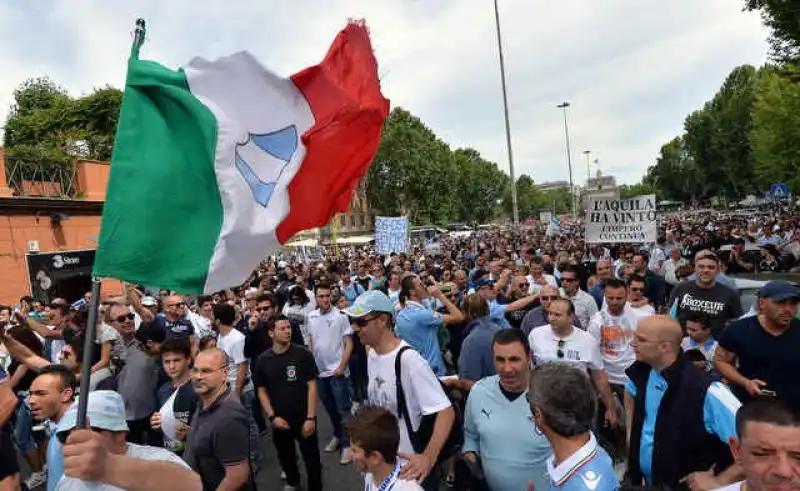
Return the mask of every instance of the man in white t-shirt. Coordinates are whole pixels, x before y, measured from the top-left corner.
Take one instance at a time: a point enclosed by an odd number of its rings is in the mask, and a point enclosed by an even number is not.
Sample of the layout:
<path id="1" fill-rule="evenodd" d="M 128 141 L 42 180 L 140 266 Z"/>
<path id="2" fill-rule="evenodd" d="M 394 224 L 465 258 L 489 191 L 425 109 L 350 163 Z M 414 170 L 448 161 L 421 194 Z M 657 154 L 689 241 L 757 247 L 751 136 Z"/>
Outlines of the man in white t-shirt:
<path id="1" fill-rule="evenodd" d="M 385 294 L 377 289 L 361 294 L 346 312 L 360 328 L 359 337 L 364 345 L 370 346 L 368 357 L 368 398 L 370 404 L 382 407 L 398 417 L 400 432 L 398 455 L 408 463 L 399 472 L 399 478 L 420 482 L 426 491 L 438 490 L 438 479 L 435 470 L 436 462 L 453 426 L 455 414 L 450 402 L 429 365 L 417 352 L 410 348 L 403 351 L 400 365 L 401 381 L 406 400 L 406 409 L 404 413 L 408 414 L 412 431 L 418 430 L 424 415 L 436 415 L 431 439 L 417 452 L 412 444 L 405 420 L 399 416 L 395 367 L 395 359 L 401 349 L 408 345 L 395 336 L 391 328 L 395 307 Z"/>
<path id="2" fill-rule="evenodd" d="M 182 459 L 171 452 L 162 448 L 126 443 L 127 427 L 124 402 L 118 393 L 111 391 L 91 391 L 89 395 L 87 415 L 91 430 L 76 429 L 78 401 L 73 404 L 60 421 L 56 430 L 58 439 L 62 441 L 64 474 L 56 485 L 56 491 L 143 491 L 164 488 L 167 482 L 170 490 L 189 491 L 199 491 L 203 488 L 200 478 Z"/>
<path id="3" fill-rule="evenodd" d="M 606 408 L 605 419 L 606 424 L 613 426 L 617 424 L 618 419 L 608 378 L 604 369 L 599 344 L 593 336 L 582 330 L 572 325 L 571 320 L 574 313 L 572 302 L 567 299 L 559 298 L 551 302 L 549 310 L 549 318 L 550 324 L 533 329 L 528 337 L 535 365 L 547 363 L 564 363 L 580 368 L 591 376 Z"/>
<path id="4" fill-rule="evenodd" d="M 233 396 L 240 400 L 245 392 L 254 390 L 250 375 L 247 358 L 244 353 L 245 336 L 233 327 L 235 320 L 235 308 L 227 303 L 214 305 L 214 311 L 215 321 L 218 332 L 216 346 L 227 354 L 229 363 L 227 380 Z"/>
<path id="5" fill-rule="evenodd" d="M 348 317 L 331 305 L 331 286 L 325 283 L 317 286 L 316 301 L 318 308 L 309 314 L 307 323 L 309 346 L 313 354 L 319 374 L 317 380 L 318 394 L 330 418 L 334 431 L 334 437 L 325 448 L 325 452 L 332 453 L 342 446 L 340 464 L 345 465 L 352 461 L 348 437 L 343 430 L 343 422 L 350 413 L 351 401 L 349 390 L 349 372 L 348 365 L 353 350 L 352 331 Z"/>

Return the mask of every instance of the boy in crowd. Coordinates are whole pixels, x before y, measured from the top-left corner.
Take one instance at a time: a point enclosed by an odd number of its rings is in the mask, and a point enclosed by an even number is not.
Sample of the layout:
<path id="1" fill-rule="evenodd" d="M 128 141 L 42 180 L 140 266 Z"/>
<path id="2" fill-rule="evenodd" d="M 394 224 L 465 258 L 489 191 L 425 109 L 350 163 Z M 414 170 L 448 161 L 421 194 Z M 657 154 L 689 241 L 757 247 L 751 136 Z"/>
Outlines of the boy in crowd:
<path id="1" fill-rule="evenodd" d="M 400 437 L 397 419 L 394 415 L 385 409 L 378 406 L 361 406 L 354 416 L 346 421 L 345 426 L 350 439 L 350 445 L 352 457 L 358 471 L 365 473 L 365 491 L 391 490 L 396 491 L 422 491 L 422 487 L 414 481 L 400 479 L 399 476 L 402 465 L 397 456 Z"/>

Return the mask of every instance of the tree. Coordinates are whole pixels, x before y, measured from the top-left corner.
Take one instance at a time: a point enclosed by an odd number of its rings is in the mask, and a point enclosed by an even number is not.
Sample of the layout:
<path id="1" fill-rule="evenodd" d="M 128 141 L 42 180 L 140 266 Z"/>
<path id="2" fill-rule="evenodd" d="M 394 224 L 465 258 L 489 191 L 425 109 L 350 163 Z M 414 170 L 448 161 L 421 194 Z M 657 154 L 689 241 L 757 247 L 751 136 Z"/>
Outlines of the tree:
<path id="1" fill-rule="evenodd" d="M 469 148 L 458 149 L 453 152 L 454 166 L 457 192 L 453 195 L 452 200 L 457 206 L 457 219 L 460 222 L 478 224 L 489 222 L 493 217 L 497 201 L 503 199 L 510 180 L 494 163 L 484 160 L 476 150 Z"/>
<path id="2" fill-rule="evenodd" d="M 756 161 L 755 172 L 760 189 L 765 190 L 773 183 L 786 183 L 795 194 L 800 192 L 800 86 L 773 69 L 763 77 L 757 91 L 757 100 L 753 113 L 754 128 L 750 136 Z"/>
<path id="3" fill-rule="evenodd" d="M 657 189 L 651 184 L 645 182 L 641 182 L 631 185 L 621 185 L 619 188 L 620 198 L 624 199 L 631 198 L 644 195 L 655 194 Z"/>
<path id="4" fill-rule="evenodd" d="M 745 10 L 759 11 L 763 22 L 771 32 L 770 39 L 771 55 L 775 61 L 783 63 L 796 61 L 800 59 L 800 3 L 796 0 L 745 0 Z"/>
<path id="5" fill-rule="evenodd" d="M 719 196 L 736 199 L 755 191 L 755 161 L 749 137 L 753 126 L 751 115 L 755 104 L 755 91 L 762 73 L 748 64 L 736 68 L 730 73 L 715 96 L 700 109 L 687 116 L 684 123 L 684 134 L 663 146 L 655 166 L 649 168 L 645 182 L 655 185 L 659 196 L 664 199 L 687 200 L 707 200 Z"/>
<path id="6" fill-rule="evenodd" d="M 121 91 L 110 87 L 99 89 L 82 98 L 74 99 L 63 89 L 46 77 L 25 80 L 14 92 L 14 102 L 4 128 L 4 137 L 6 165 L 18 169 L 17 178 L 30 178 L 34 175 L 47 175 L 59 169 L 68 167 L 74 158 L 83 158 L 110 161 L 122 95 Z"/>

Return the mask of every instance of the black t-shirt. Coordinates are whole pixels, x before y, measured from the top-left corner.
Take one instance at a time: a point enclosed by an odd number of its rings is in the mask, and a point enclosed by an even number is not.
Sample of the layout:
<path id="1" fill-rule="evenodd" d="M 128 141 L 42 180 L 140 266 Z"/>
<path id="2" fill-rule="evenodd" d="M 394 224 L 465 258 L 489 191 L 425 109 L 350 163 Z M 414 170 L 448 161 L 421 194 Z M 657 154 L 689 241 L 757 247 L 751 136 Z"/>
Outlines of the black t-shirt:
<path id="1" fill-rule="evenodd" d="M 762 380 L 767 384 L 765 389 L 774 391 L 778 399 L 782 400 L 800 410 L 800 385 L 797 381 L 797 377 L 800 372 L 800 320 L 793 320 L 788 330 L 778 336 L 774 336 L 762 328 L 757 316 L 752 316 L 737 321 L 729 325 L 719 342 L 720 347 L 735 354 L 738 361 L 738 370 L 745 378 Z M 752 399 L 743 387 L 735 385 L 732 388 L 735 395 L 743 402 Z"/>
<path id="2" fill-rule="evenodd" d="M 253 365 L 260 355 L 268 350 L 272 347 L 272 340 L 269 336 L 266 325 L 259 320 L 258 326 L 253 330 L 246 328 L 243 332 L 245 335 L 244 356 L 251 360 L 251 365 Z"/>
<path id="3" fill-rule="evenodd" d="M 686 281 L 676 286 L 671 292 L 669 303 L 671 309 L 677 299 L 677 317 L 681 325 L 685 327 L 686 320 L 690 313 L 702 313 L 710 318 L 712 333 L 717 340 L 725 329 L 726 322 L 737 319 L 743 315 L 739 293 L 722 284 L 717 283 L 710 289 L 701 288 L 695 281 Z"/>
<path id="4" fill-rule="evenodd" d="M 191 419 L 200 403 L 199 397 L 195 391 L 191 381 L 188 381 L 178 388 L 174 399 L 172 408 L 175 419 L 187 425 L 191 424 Z M 171 380 L 161 385 L 157 392 L 158 405 L 155 411 L 160 411 L 162 406 L 170 399 L 176 390 L 173 386 Z M 164 437 L 164 447 L 179 455 L 183 452 L 186 443 L 170 440 Z"/>
<path id="5" fill-rule="evenodd" d="M 313 356 L 309 350 L 293 343 L 286 352 L 278 354 L 271 350 L 265 352 L 258 358 L 253 376 L 255 386 L 265 388 L 272 404 L 275 415 L 284 418 L 291 424 L 297 424 L 305 419 L 307 412 L 307 386 L 308 382 L 316 379 L 318 375 L 316 364 Z"/>
<path id="6" fill-rule="evenodd" d="M 162 317 L 157 317 L 157 319 L 161 319 L 161 325 L 166 334 L 167 339 L 187 339 L 194 334 L 194 328 L 192 324 L 188 319 L 180 318 L 175 321 L 171 321 Z"/>

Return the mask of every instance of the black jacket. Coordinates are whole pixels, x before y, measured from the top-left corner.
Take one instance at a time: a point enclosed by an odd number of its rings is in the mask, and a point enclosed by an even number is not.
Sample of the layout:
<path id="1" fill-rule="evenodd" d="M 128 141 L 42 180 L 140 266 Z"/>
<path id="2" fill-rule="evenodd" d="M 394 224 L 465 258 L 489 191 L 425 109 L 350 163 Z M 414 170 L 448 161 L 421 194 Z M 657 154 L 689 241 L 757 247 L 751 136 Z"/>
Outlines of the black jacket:
<path id="1" fill-rule="evenodd" d="M 716 436 L 706 430 L 704 420 L 704 406 L 707 390 L 714 380 L 711 375 L 693 366 L 681 355 L 675 363 L 661 372 L 662 377 L 668 382 L 660 405 L 655 425 L 653 454 L 651 467 L 652 486 L 665 486 L 673 490 L 688 489 L 678 481 L 692 472 L 708 470 L 714 463 L 716 472 L 724 471 L 733 461 L 729 447 Z M 629 477 L 634 485 L 643 484 L 643 476 L 640 467 L 640 445 L 644 420 L 646 389 L 651 366 L 637 361 L 627 370 L 627 374 L 636 388 L 635 402 L 629 452 Z"/>

